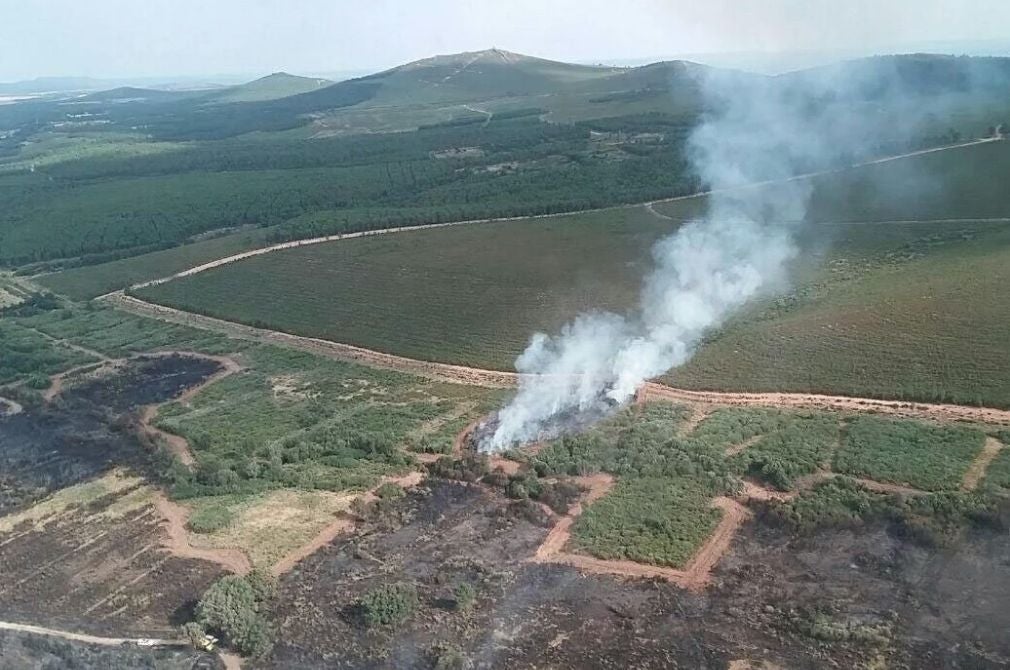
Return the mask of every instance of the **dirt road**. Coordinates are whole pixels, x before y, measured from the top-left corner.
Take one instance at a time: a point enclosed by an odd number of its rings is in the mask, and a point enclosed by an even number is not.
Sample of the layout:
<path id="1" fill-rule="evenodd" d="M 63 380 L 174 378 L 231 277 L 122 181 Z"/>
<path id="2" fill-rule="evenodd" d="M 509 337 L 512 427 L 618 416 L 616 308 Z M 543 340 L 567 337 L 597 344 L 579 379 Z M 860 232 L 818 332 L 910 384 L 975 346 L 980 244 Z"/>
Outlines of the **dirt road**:
<path id="1" fill-rule="evenodd" d="M 648 399 L 662 399 L 678 402 L 714 405 L 747 405 L 864 412 L 868 411 L 944 421 L 969 421 L 985 423 L 1010 425 L 1010 410 L 970 406 L 914 402 L 816 394 L 771 392 L 765 393 L 693 391 L 679 389 L 652 382 L 645 385 Z"/>
<path id="2" fill-rule="evenodd" d="M 571 527 L 587 506 L 607 494 L 615 484 L 614 478 L 606 474 L 598 474 L 587 477 L 579 477 L 572 480 L 588 489 L 581 500 L 570 508 L 569 513 L 560 518 L 535 553 L 529 560 L 536 563 L 557 563 L 567 565 L 586 572 L 643 578 L 660 578 L 691 590 L 701 590 L 709 584 L 712 570 L 722 556 L 728 549 L 734 535 L 742 524 L 751 514 L 742 504 L 728 497 L 717 497 L 712 505 L 722 510 L 723 516 L 713 533 L 685 567 L 681 569 L 646 564 L 628 560 L 607 560 L 586 555 L 565 552 L 564 548 L 571 536 Z"/>
<path id="3" fill-rule="evenodd" d="M 118 292 L 105 297 L 105 301 L 118 308 L 141 315 L 221 333 L 235 338 L 275 344 L 305 351 L 330 358 L 385 369 L 389 369 L 447 382 L 493 388 L 508 388 L 516 386 L 522 378 L 518 373 L 491 370 L 418 360 L 324 340 L 257 328 L 149 303 Z M 762 406 L 861 412 L 872 412 L 943 421 L 967 421 L 1010 426 L 1010 410 L 972 406 L 901 401 L 818 394 L 772 392 L 768 393 L 697 391 L 683 390 L 651 382 L 645 385 L 642 400 L 666 400 L 694 405 L 718 406 L 727 405 Z"/>
<path id="4" fill-rule="evenodd" d="M 208 387 L 241 370 L 241 366 L 233 359 L 228 357 L 207 355 L 194 352 L 170 351 L 143 355 L 144 357 L 178 355 L 216 361 L 222 369 L 199 384 L 186 389 L 180 396 L 162 403 L 146 406 L 141 410 L 139 418 L 141 430 L 155 443 L 160 442 L 187 467 L 192 467 L 196 461 L 185 438 L 163 430 L 153 425 L 162 406 L 171 402 L 189 403 L 192 398 Z"/>
<path id="5" fill-rule="evenodd" d="M 0 397 L 0 418 L 7 416 L 14 416 L 22 413 L 24 409 L 22 405 L 16 401 L 4 397 Z"/>
<path id="6" fill-rule="evenodd" d="M 162 284 L 256 256 L 282 250 L 369 236 L 458 226 L 576 216 L 590 212 L 615 211 L 643 207 L 659 218 L 670 220 L 674 218 L 657 211 L 654 205 L 703 197 L 718 191 L 706 191 L 688 195 L 672 197 L 643 203 L 633 203 L 593 209 L 534 215 L 477 219 L 412 226 L 405 226 L 331 235 L 279 243 L 225 257 L 184 270 L 166 277 L 151 280 L 132 285 L 130 289 L 139 289 Z M 783 182 L 789 182 L 844 172 L 851 169 L 905 159 L 921 155 L 1001 141 L 1002 137 L 993 137 L 884 157 L 846 167 L 801 174 L 785 179 L 759 182 L 736 188 L 756 188 Z M 492 114 L 483 110 L 473 109 L 472 111 L 488 114 L 488 123 Z M 99 297 L 104 298 L 112 294 L 107 294 Z"/>
<path id="7" fill-rule="evenodd" d="M 0 630 L 5 630 L 42 635 L 91 644 L 107 646 L 119 646 L 125 644 L 132 644 L 148 647 L 158 646 L 165 647 L 189 647 L 189 641 L 178 639 L 136 638 L 122 638 L 102 637 L 25 624 L 6 622 L 0 622 Z"/>
<path id="8" fill-rule="evenodd" d="M 220 565 L 232 573 L 239 575 L 248 574 L 252 569 L 252 565 L 245 553 L 236 549 L 202 549 L 194 547 L 190 544 L 186 525 L 191 511 L 187 508 L 171 501 L 160 491 L 156 491 L 154 499 L 155 507 L 166 521 L 166 536 L 163 545 L 169 552 L 178 557 L 209 561 Z"/>
<path id="9" fill-rule="evenodd" d="M 966 472 L 963 479 L 961 488 L 965 491 L 974 491 L 984 477 L 990 465 L 1004 447 L 1003 443 L 992 437 L 988 437 L 983 448 Z"/>

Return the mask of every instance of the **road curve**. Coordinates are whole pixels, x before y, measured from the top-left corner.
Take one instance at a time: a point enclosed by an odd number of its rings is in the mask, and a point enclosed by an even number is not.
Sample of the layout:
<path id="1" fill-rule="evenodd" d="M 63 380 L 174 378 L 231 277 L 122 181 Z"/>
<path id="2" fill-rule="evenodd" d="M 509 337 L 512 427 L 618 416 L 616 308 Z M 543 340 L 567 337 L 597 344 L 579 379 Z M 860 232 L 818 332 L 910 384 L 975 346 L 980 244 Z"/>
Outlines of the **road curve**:
<path id="1" fill-rule="evenodd" d="M 91 644 L 107 646 L 118 646 L 126 644 L 134 644 L 147 647 L 157 646 L 184 647 L 190 646 L 188 641 L 180 639 L 136 638 L 125 638 L 103 637 L 66 631 L 26 624 L 0 621 L 0 630 L 5 630 L 43 635 Z"/>
<path id="2" fill-rule="evenodd" d="M 333 359 L 402 372 L 446 382 L 493 388 L 509 388 L 517 386 L 523 377 L 519 373 L 484 369 L 413 359 L 345 344 L 244 325 L 150 303 L 118 292 L 107 296 L 104 301 L 113 306 L 135 314 L 221 333 L 234 338 L 273 344 L 296 349 Z M 807 393 L 694 391 L 676 388 L 650 381 L 644 388 L 646 398 L 704 405 L 736 405 L 786 407 L 801 409 L 826 409 L 842 411 L 875 412 L 918 418 L 947 421 L 966 421 L 1005 425 L 1010 425 L 1010 410 L 975 406 L 916 402 Z"/>
<path id="3" fill-rule="evenodd" d="M 165 277 L 145 281 L 129 286 L 130 291 L 159 285 L 253 257 L 282 250 L 369 236 L 479 224 L 508 222 L 572 216 L 594 212 L 614 211 L 642 207 L 657 217 L 670 220 L 674 219 L 655 210 L 654 206 L 658 204 L 693 199 L 732 189 L 720 189 L 638 203 L 631 203 L 591 209 L 578 210 L 546 214 L 476 219 L 411 226 L 403 226 L 323 236 L 279 243 L 243 252 L 198 265 Z M 915 151 L 876 159 L 845 167 L 806 173 L 784 179 L 763 181 L 736 187 L 732 190 L 760 187 L 778 183 L 795 181 L 844 172 L 848 170 L 895 161 L 938 152 L 1001 141 L 1003 137 L 992 137 Z M 110 294 L 101 295 L 98 299 L 107 298 Z"/>

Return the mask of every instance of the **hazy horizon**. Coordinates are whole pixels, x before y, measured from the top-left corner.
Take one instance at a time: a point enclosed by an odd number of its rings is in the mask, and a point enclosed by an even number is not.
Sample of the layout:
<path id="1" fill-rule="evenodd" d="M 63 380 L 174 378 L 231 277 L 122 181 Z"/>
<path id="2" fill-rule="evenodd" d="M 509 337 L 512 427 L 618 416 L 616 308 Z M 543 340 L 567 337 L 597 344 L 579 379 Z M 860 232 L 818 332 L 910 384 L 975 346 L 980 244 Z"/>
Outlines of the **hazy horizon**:
<path id="1" fill-rule="evenodd" d="M 550 3 L 516 0 L 509 4 L 436 0 L 422 4 L 381 0 L 360 7 L 356 3 L 303 0 L 296 11 L 280 0 L 222 0 L 209 4 L 191 0 L 137 2 L 102 0 L 84 5 L 66 0 L 9 7 L 0 26 L 0 82 L 47 77 L 87 77 L 107 79 L 234 78 L 253 77 L 279 71 L 312 76 L 372 72 L 433 55 L 496 48 L 566 62 L 623 64 L 690 55 L 712 62 L 729 59 L 731 67 L 741 67 L 747 58 L 770 61 L 795 54 L 848 57 L 917 50 L 916 45 L 949 44 L 952 52 L 959 44 L 993 43 L 993 50 L 1005 53 L 1010 42 L 1000 28 L 1010 23 L 1010 3 L 987 0 L 895 0 L 884 7 L 868 0 L 829 3 L 824 0 L 719 1 L 702 5 L 684 0 L 627 0 L 619 5 L 605 0 L 562 0 Z M 626 22 L 615 30 L 615 16 Z"/>

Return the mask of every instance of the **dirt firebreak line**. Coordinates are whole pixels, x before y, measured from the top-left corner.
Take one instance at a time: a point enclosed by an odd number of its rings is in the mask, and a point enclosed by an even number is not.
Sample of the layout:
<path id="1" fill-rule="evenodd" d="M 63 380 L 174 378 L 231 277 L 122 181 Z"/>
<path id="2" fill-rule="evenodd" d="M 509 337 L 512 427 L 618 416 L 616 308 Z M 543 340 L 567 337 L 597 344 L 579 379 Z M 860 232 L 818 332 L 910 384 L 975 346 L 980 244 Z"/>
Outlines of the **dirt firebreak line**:
<path id="1" fill-rule="evenodd" d="M 508 388 L 516 386 L 522 377 L 519 373 L 491 370 L 418 360 L 317 338 L 305 337 L 236 323 L 151 303 L 117 292 L 104 297 L 105 302 L 131 313 L 220 333 L 240 339 L 274 344 L 296 349 L 338 360 L 412 374 L 446 382 L 494 388 Z M 818 394 L 770 392 L 766 393 L 695 391 L 673 388 L 653 381 L 644 385 L 644 396 L 650 400 L 666 400 L 702 405 L 732 405 L 786 407 L 801 409 L 824 409 L 840 411 L 873 412 L 943 421 L 963 421 L 1010 425 L 1010 410 L 972 406 L 915 402 Z"/>
<path id="2" fill-rule="evenodd" d="M 728 189 L 712 190 L 650 201 L 546 214 L 475 219 L 410 226 L 402 226 L 371 230 L 336 234 L 279 243 L 243 252 L 198 265 L 171 275 L 138 283 L 128 287 L 133 290 L 159 285 L 253 257 L 282 250 L 369 236 L 470 225 L 510 222 L 574 216 L 587 213 L 624 210 L 642 207 L 658 218 L 669 220 L 677 220 L 657 211 L 654 205 L 693 199 L 731 190 L 747 189 L 841 173 L 853 169 L 895 161 L 938 152 L 1001 141 L 1003 136 L 997 136 L 888 156 L 845 167 L 806 173 L 783 179 L 762 181 Z M 112 294 L 106 294 L 98 298 L 107 297 Z"/>

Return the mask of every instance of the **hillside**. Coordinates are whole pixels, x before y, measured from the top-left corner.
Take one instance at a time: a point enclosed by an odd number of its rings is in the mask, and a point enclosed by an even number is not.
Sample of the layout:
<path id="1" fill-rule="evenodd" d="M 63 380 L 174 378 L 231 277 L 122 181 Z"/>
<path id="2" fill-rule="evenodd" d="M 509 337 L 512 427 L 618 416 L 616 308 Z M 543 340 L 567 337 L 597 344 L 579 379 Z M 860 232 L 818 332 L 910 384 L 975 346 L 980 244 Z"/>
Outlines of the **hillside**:
<path id="1" fill-rule="evenodd" d="M 331 85 L 332 81 L 325 79 L 304 77 L 282 72 L 277 72 L 247 83 L 225 89 L 213 95 L 210 99 L 215 102 L 254 102 L 278 99 L 309 92 Z"/>

